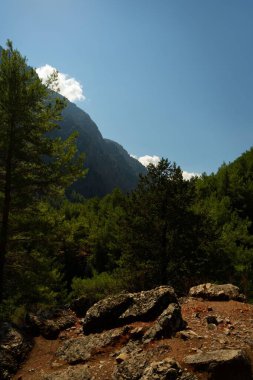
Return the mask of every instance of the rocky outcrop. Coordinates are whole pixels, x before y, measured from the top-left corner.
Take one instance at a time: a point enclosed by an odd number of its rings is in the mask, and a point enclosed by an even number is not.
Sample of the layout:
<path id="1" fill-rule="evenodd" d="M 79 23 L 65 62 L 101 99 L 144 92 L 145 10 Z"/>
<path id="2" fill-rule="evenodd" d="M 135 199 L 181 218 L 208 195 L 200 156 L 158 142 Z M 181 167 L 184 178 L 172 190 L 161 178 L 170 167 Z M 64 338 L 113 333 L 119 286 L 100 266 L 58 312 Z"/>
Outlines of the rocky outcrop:
<path id="1" fill-rule="evenodd" d="M 223 302 L 215 302 L 191 297 L 185 298 L 179 303 L 173 290 L 167 286 L 162 286 L 155 289 L 138 293 L 123 293 L 103 300 L 94 305 L 88 310 L 84 319 L 77 319 L 77 323 L 59 334 L 58 340 L 54 342 L 48 342 L 42 337 L 35 338 L 36 348 L 27 362 L 22 367 L 14 379 L 37 380 L 62 380 L 70 378 L 76 380 L 102 380 L 106 379 L 123 380 L 195 380 L 199 379 L 220 380 L 232 380 L 239 379 L 248 380 L 252 378 L 250 363 L 252 356 L 253 338 L 252 325 L 253 305 L 235 301 Z M 44 345 L 44 356 L 39 348 L 39 358 L 35 359 L 34 354 L 38 348 L 38 343 Z M 85 329 L 81 328 L 84 320 Z M 88 333 L 83 336 L 83 331 Z M 7 356 L 5 363 L 9 360 Z"/>
<path id="2" fill-rule="evenodd" d="M 84 317 L 85 315 L 88 310 L 95 302 L 92 303 L 90 299 L 87 297 L 83 296 L 73 300 L 70 305 L 70 309 L 74 311 L 78 317 Z"/>
<path id="3" fill-rule="evenodd" d="M 154 289 L 147 291 L 138 292 L 131 295 L 132 303 L 129 308 L 126 309 L 119 319 L 120 319 L 121 323 L 131 323 L 137 321 L 150 321 L 154 320 L 166 309 L 169 304 L 174 303 L 178 303 L 178 300 L 173 288 L 168 286 L 161 286 Z"/>
<path id="4" fill-rule="evenodd" d="M 178 304 L 172 303 L 163 312 L 157 319 L 156 321 L 145 334 L 143 338 L 144 341 L 157 339 L 170 338 L 175 335 L 177 331 L 182 330 L 186 327 L 186 323 L 182 320 L 181 309 Z"/>
<path id="5" fill-rule="evenodd" d="M 94 305 L 88 310 L 84 319 L 83 328 L 85 334 L 93 333 L 102 331 L 102 330 L 120 326 L 137 321 L 151 321 L 156 319 L 170 303 L 177 303 L 177 298 L 173 288 L 166 286 L 161 286 L 149 291 L 144 291 L 137 293 L 124 293 L 114 296 L 105 298 Z"/>
<path id="6" fill-rule="evenodd" d="M 144 371 L 142 377 L 141 375 L 141 380 L 193 380 L 197 380 L 197 379 L 194 375 L 187 373 L 183 373 L 182 369 L 178 363 L 174 360 L 170 358 L 166 358 L 166 359 L 156 362 L 152 362 Z"/>
<path id="7" fill-rule="evenodd" d="M 29 330 L 34 336 L 41 335 L 47 339 L 56 339 L 61 331 L 65 329 L 74 325 L 76 321 L 76 317 L 72 311 L 68 309 L 60 309 L 52 311 L 45 311 L 37 314 L 29 313 L 26 318 L 26 322 Z"/>
<path id="8" fill-rule="evenodd" d="M 88 310 L 84 319 L 83 325 L 83 329 L 85 334 L 100 332 L 104 330 L 119 326 L 119 318 L 124 311 L 131 305 L 133 301 L 131 293 L 122 293 L 101 300 L 94 305 Z"/>
<path id="9" fill-rule="evenodd" d="M 189 296 L 193 297 L 200 298 L 207 300 L 212 300 L 223 301 L 234 300 L 238 301 L 245 302 L 246 299 L 244 295 L 240 293 L 240 291 L 238 287 L 231 284 L 226 284 L 220 285 L 209 283 L 205 283 L 207 284 L 203 284 L 196 286 L 192 287 L 189 292 Z"/>
<path id="10" fill-rule="evenodd" d="M 154 361 L 153 358 L 152 350 L 144 350 L 139 347 L 130 352 L 125 354 L 125 359 L 118 363 L 113 374 L 113 380 L 197 380 L 197 378 L 193 375 L 183 371 L 179 364 L 173 359 L 168 357 L 162 360 L 158 361 Z"/>
<path id="11" fill-rule="evenodd" d="M 102 352 L 105 347 L 109 346 L 113 346 L 125 337 L 127 340 L 128 327 L 121 328 L 110 330 L 100 334 L 92 334 L 83 337 L 70 339 L 66 340 L 61 347 L 57 350 L 56 356 L 70 364 L 84 363 L 93 355 L 94 355 L 98 352 Z"/>
<path id="12" fill-rule="evenodd" d="M 246 356 L 245 352 L 241 350 L 231 349 L 222 349 L 224 350 L 219 350 L 200 353 L 193 355 L 187 356 L 184 363 L 192 365 L 196 369 L 201 371 L 205 371 L 209 372 L 209 379 L 212 380 L 225 380 L 223 379 L 236 380 L 240 379 L 247 380 L 251 380 L 251 366 L 249 358 Z"/>
<path id="13" fill-rule="evenodd" d="M 25 358 L 33 346 L 32 341 L 25 333 L 9 324 L 4 323 L 0 330 L 0 380 L 10 380 L 17 370 L 20 364 Z"/>

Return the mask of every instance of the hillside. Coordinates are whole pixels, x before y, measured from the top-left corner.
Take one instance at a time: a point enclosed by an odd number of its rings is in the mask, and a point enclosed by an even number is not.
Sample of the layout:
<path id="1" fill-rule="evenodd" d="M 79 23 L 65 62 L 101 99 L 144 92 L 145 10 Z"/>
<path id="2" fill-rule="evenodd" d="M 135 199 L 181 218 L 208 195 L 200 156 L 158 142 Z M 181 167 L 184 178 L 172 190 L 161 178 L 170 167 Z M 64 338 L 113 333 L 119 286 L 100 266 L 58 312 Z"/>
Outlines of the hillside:
<path id="1" fill-rule="evenodd" d="M 60 124 L 61 129 L 55 131 L 51 134 L 53 137 L 60 136 L 65 139 L 73 132 L 77 131 L 79 136 L 77 142 L 79 152 L 84 152 L 86 156 L 85 165 L 89 170 L 87 176 L 74 183 L 71 189 L 79 193 L 88 198 L 96 196 L 103 196 L 111 192 L 116 188 L 120 188 L 123 192 L 127 192 L 135 188 L 138 182 L 139 174 L 144 174 L 146 171 L 145 167 L 137 160 L 130 156 L 126 150 L 119 144 L 111 140 L 104 139 L 97 126 L 87 113 L 74 104 L 67 100 L 67 105 L 63 112 L 63 118 Z M 3 49 L 0 45 L 0 54 Z"/>
<path id="2" fill-rule="evenodd" d="M 237 379 L 251 380 L 252 348 L 252 305 L 240 302 L 233 298 L 238 289 L 229 284 L 213 290 L 212 299 L 187 297 L 178 301 L 172 288 L 168 287 L 161 287 L 145 292 L 110 297 L 101 301 L 89 309 L 83 319 L 77 318 L 71 313 L 67 318 L 72 318 L 72 327 L 62 329 L 57 339 L 43 335 L 58 321 L 34 319 L 35 323 L 40 323 L 42 335 L 35 338 L 35 345 L 28 358 L 14 377 L 15 380 L 57 380 L 61 379 L 92 380 L 163 380 L 167 379 L 180 380 L 239 380 Z M 127 310 L 118 318 L 123 318 L 120 325 L 115 322 L 120 310 Z M 132 297 L 133 304 L 126 304 L 124 297 Z M 226 293 L 228 297 L 226 301 L 222 298 Z M 206 289 L 212 284 L 205 284 Z M 64 315 L 58 322 L 62 323 Z M 107 325 L 109 321 L 115 325 Z"/>
<path id="3" fill-rule="evenodd" d="M 87 197 L 102 196 L 111 192 L 114 188 L 118 187 L 125 192 L 127 192 L 135 188 L 138 182 L 139 174 L 147 172 L 145 167 L 139 163 L 136 159 L 132 158 L 122 146 L 113 141 L 103 138 L 97 126 L 87 113 L 82 110 L 74 104 L 68 101 L 67 106 L 63 112 L 63 119 L 60 123 L 61 129 L 55 132 L 54 135 L 59 135 L 65 139 L 71 132 L 77 131 L 79 135 L 77 142 L 78 150 L 86 154 L 86 166 L 89 170 L 85 178 L 76 182 L 71 188 Z"/>

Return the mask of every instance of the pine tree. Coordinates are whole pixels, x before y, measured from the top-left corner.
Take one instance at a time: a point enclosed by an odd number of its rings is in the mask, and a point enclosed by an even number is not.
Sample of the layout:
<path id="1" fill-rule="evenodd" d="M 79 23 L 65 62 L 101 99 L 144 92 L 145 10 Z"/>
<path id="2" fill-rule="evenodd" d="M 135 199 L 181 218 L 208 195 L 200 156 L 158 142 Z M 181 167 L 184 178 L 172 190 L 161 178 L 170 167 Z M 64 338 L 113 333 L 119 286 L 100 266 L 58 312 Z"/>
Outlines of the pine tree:
<path id="1" fill-rule="evenodd" d="M 1 51 L 0 62 L 0 303 L 3 299 L 4 271 L 5 259 L 8 251 L 12 235 L 17 229 L 17 221 L 24 212 L 36 212 L 36 204 L 47 197 L 55 198 L 57 196 L 62 195 L 68 186 L 85 173 L 82 156 L 78 156 L 75 144 L 76 135 L 74 134 L 64 141 L 59 138 L 53 139 L 49 136 L 51 131 L 57 128 L 65 102 L 62 98 L 58 98 L 54 92 L 49 89 L 50 80 L 47 85 L 43 85 L 35 70 L 27 65 L 27 61 L 18 51 L 14 50 L 11 42 L 7 40 L 7 48 Z"/>

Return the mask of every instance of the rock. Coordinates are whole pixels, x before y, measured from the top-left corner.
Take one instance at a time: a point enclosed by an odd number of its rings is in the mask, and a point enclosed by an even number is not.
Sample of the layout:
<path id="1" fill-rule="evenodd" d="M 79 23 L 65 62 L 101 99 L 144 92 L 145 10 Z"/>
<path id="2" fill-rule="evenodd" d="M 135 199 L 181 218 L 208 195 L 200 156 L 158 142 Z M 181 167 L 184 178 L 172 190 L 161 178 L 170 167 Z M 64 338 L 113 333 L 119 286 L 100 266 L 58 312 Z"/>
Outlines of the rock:
<path id="1" fill-rule="evenodd" d="M 178 363 L 174 360 L 170 358 L 168 358 L 158 362 L 153 362 L 145 369 L 141 378 L 141 380 L 174 380 L 179 379 L 180 376 L 182 371 Z"/>
<path id="2" fill-rule="evenodd" d="M 25 333 L 9 324 L 4 323 L 0 330 L 0 379 L 3 380 L 11 379 L 13 374 L 15 374 L 19 366 L 24 360 L 29 352 L 32 348 L 33 344 L 31 338 L 26 335 Z"/>
<path id="3" fill-rule="evenodd" d="M 129 355 L 126 353 L 123 352 L 119 354 L 116 358 L 116 362 L 119 363 L 120 363 L 128 359 Z"/>
<path id="4" fill-rule="evenodd" d="M 202 338 L 193 331 L 191 330 L 182 330 L 178 332 L 177 331 L 176 336 L 184 340 L 188 340 L 196 338 Z"/>
<path id="5" fill-rule="evenodd" d="M 134 328 L 129 331 L 131 341 L 132 340 L 140 340 L 142 339 L 144 334 L 148 329 L 148 327 L 146 326 L 141 326 L 143 327 L 138 327 Z"/>
<path id="6" fill-rule="evenodd" d="M 87 366 L 82 366 L 80 367 L 75 367 L 77 368 L 69 367 L 66 369 L 48 374 L 43 376 L 41 380 L 87 380 L 91 380 L 92 378 L 88 370 Z"/>
<path id="7" fill-rule="evenodd" d="M 211 351 L 188 356 L 185 359 L 185 363 L 192 365 L 196 369 L 202 371 L 208 371 L 210 380 L 225 380 L 223 379 L 236 380 L 240 379 L 247 380 L 252 380 L 251 367 L 250 360 L 242 350 L 228 349 L 220 349 L 222 350 Z"/>
<path id="8" fill-rule="evenodd" d="M 223 301 L 234 300 L 238 301 L 245 302 L 246 298 L 244 295 L 240 294 L 239 288 L 238 287 L 231 284 L 228 284 L 218 285 L 210 283 L 205 283 L 207 284 L 203 284 L 196 286 L 192 287 L 189 292 L 189 296 L 199 298 L 201 298 L 209 300 L 216 300 Z"/>
<path id="9" fill-rule="evenodd" d="M 120 293 L 120 294 L 105 298 L 101 300 L 92 306 L 87 312 L 84 319 L 83 326 L 83 330 L 85 334 L 96 333 L 100 332 L 104 330 L 119 326 L 119 318 L 122 313 L 131 305 L 133 301 L 131 293 Z"/>
<path id="10" fill-rule="evenodd" d="M 152 290 L 135 293 L 123 293 L 103 299 L 91 307 L 87 312 L 84 319 L 83 330 L 85 334 L 100 332 L 104 330 L 117 327 L 137 321 L 150 321 L 154 320 L 167 308 L 170 303 L 178 303 L 174 289 L 168 286 L 161 286 Z"/>
<path id="11" fill-rule="evenodd" d="M 178 303 L 176 295 L 173 288 L 168 286 L 160 286 L 156 288 L 148 291 L 144 291 L 137 293 L 132 294 L 133 302 L 131 306 L 120 316 L 120 320 L 125 323 L 131 323 L 137 321 L 150 321 L 154 320 L 167 308 L 169 304 L 174 303 Z"/>
<path id="12" fill-rule="evenodd" d="M 218 321 L 216 316 L 208 316 L 207 315 L 206 320 L 208 324 L 213 324 L 218 325 Z"/>
<path id="13" fill-rule="evenodd" d="M 178 304 L 172 303 L 167 308 L 158 318 L 154 324 L 147 331 L 144 335 L 143 341 L 150 340 L 165 338 L 169 338 L 173 336 L 176 332 L 185 328 L 187 324 L 182 320 L 181 309 Z"/>
<path id="14" fill-rule="evenodd" d="M 184 372 L 177 362 L 173 359 L 169 358 L 166 358 L 160 361 L 152 361 L 152 350 L 148 351 L 133 351 L 129 357 L 122 362 L 118 364 L 113 374 L 113 379 L 116 380 L 198 380 L 195 376 L 188 373 Z"/>
<path id="15" fill-rule="evenodd" d="M 36 314 L 30 313 L 27 315 L 26 320 L 29 330 L 33 335 L 41 335 L 47 339 L 56 339 L 61 331 L 74 325 L 77 321 L 76 317 L 72 311 L 68 309 L 58 309 L 51 311 L 44 311 Z"/>
<path id="16" fill-rule="evenodd" d="M 118 363 L 113 373 L 112 379 L 117 380 L 139 380 L 141 377 L 143 373 L 149 362 L 149 358 L 146 352 L 140 351 L 142 352 L 138 352 L 138 350 L 134 350 L 131 354 L 128 359 L 123 361 L 120 363 Z"/>
<path id="17" fill-rule="evenodd" d="M 82 317 L 84 317 L 86 313 L 91 306 L 93 306 L 94 302 L 92 303 L 89 298 L 88 298 L 84 296 L 73 300 L 70 305 L 70 309 L 74 311 L 79 318 Z"/>
<path id="18" fill-rule="evenodd" d="M 128 329 L 124 328 L 118 328 L 110 331 L 106 331 L 100 334 L 91 334 L 87 336 L 76 338 L 69 339 L 64 342 L 57 351 L 56 355 L 57 357 L 66 361 L 70 364 L 84 363 L 86 361 L 93 355 L 97 353 L 102 351 L 106 347 L 113 346 L 121 340 L 125 336 L 127 340 Z"/>

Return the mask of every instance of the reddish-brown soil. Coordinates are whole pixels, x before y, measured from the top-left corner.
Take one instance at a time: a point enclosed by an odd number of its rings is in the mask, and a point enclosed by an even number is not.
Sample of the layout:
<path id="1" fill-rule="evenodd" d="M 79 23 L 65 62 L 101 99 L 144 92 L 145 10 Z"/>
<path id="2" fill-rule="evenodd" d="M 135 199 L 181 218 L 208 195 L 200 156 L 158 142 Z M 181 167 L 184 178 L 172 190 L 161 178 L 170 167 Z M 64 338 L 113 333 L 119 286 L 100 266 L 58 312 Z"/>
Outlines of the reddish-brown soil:
<path id="1" fill-rule="evenodd" d="M 165 339 L 153 342 L 144 346 L 144 350 L 152 348 L 154 361 L 169 357 L 176 359 L 183 368 L 192 372 L 193 369 L 185 365 L 184 358 L 188 355 L 201 351 L 205 351 L 229 348 L 241 348 L 246 350 L 253 361 L 253 305 L 241 303 L 234 301 L 223 302 L 204 301 L 188 298 L 182 303 L 182 312 L 184 320 L 188 323 L 188 328 L 195 332 L 197 336 L 184 341 L 181 337 L 177 336 L 171 339 Z M 71 337 L 80 337 L 82 333 L 79 321 L 76 326 L 62 332 L 58 339 L 53 341 L 47 340 L 41 337 L 35 338 L 35 345 L 27 360 L 14 377 L 14 380 L 37 380 L 41 379 L 41 375 L 63 369 L 67 367 L 67 363 L 62 362 L 55 356 L 55 352 L 64 340 Z M 86 363 L 93 378 L 99 380 L 110 380 L 116 363 L 114 353 L 119 351 L 122 346 L 123 342 L 115 347 L 109 347 L 99 351 Z M 217 317 L 219 322 L 217 326 L 207 324 L 206 318 L 209 314 Z M 207 373 L 198 373 L 197 375 L 200 380 L 207 379 Z M 139 327 L 145 325 L 144 323 L 135 323 L 134 326 Z"/>

